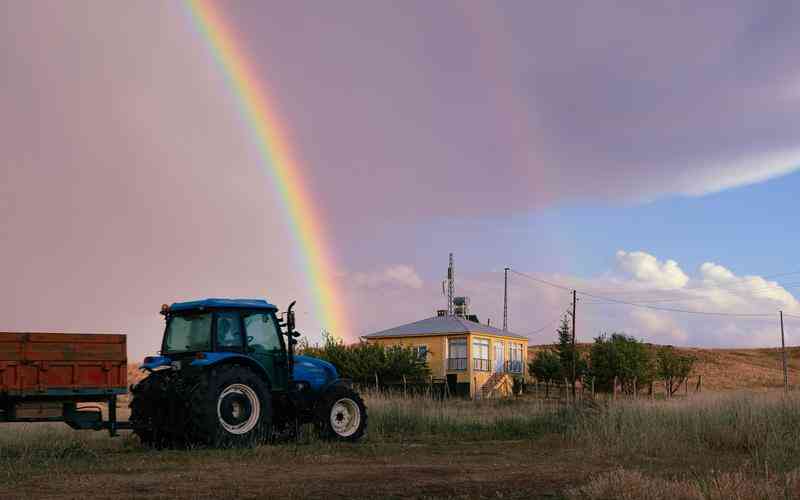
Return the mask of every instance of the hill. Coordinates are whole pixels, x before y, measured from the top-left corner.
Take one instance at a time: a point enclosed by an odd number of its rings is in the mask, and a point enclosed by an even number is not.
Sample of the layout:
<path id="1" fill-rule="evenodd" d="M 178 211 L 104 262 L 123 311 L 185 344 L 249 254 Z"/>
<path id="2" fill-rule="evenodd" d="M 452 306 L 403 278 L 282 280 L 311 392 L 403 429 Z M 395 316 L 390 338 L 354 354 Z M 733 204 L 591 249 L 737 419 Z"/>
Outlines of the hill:
<path id="1" fill-rule="evenodd" d="M 691 377 L 691 383 L 696 383 L 697 377 L 701 375 L 703 390 L 724 391 L 747 389 L 771 389 L 783 387 L 783 380 L 780 348 L 724 349 L 719 349 L 684 347 L 675 347 L 678 352 L 695 356 L 696 362 Z M 789 385 L 795 387 L 800 386 L 800 347 L 787 347 L 787 355 L 789 370 Z M 552 347 L 551 345 L 529 346 L 529 360 L 533 357 L 537 351 Z M 587 352 L 591 344 L 580 344 L 579 351 Z M 662 346 L 650 344 L 654 349 Z"/>

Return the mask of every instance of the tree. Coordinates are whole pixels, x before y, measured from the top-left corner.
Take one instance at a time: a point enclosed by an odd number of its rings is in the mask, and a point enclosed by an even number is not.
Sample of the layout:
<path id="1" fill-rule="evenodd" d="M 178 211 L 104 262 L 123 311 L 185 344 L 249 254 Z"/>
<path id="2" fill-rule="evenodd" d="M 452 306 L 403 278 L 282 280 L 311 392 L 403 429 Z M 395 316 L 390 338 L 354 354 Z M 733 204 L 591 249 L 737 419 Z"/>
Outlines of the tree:
<path id="1" fill-rule="evenodd" d="M 603 334 L 596 338 L 590 352 L 590 373 L 595 379 L 596 386 L 601 390 L 613 391 L 615 378 L 621 386 L 623 391 L 630 394 L 642 387 L 649 385 L 654 375 L 654 369 L 651 354 L 647 347 L 632 336 L 628 336 L 622 333 L 612 333 L 611 335 Z"/>
<path id="2" fill-rule="evenodd" d="M 688 377 L 693 367 L 695 360 L 694 356 L 688 354 L 684 355 L 679 354 L 672 346 L 667 346 L 659 349 L 657 353 L 657 373 L 659 378 L 664 381 L 669 395 L 675 394 L 681 385 Z"/>
<path id="3" fill-rule="evenodd" d="M 549 388 L 551 383 L 560 377 L 562 370 L 562 366 L 558 354 L 550 350 L 543 350 L 536 353 L 535 358 L 529 362 L 529 374 L 537 379 L 537 381 L 544 382 L 546 387 L 546 397 L 549 397 Z"/>
<path id="4" fill-rule="evenodd" d="M 572 334 L 567 314 L 565 314 L 557 331 L 558 340 L 554 347 L 555 352 L 559 359 L 561 370 L 559 376 L 561 380 L 566 379 L 569 383 L 573 382 L 572 364 L 574 359 L 575 365 L 575 380 L 580 380 L 585 376 L 588 366 L 585 358 L 583 358 L 577 350 L 577 346 L 573 346 Z"/>
<path id="5" fill-rule="evenodd" d="M 386 347 L 382 345 L 364 342 L 348 345 L 341 340 L 329 335 L 324 335 L 324 346 L 310 346 L 307 342 L 298 344 L 298 353 L 304 354 L 326 360 L 335 366 L 341 377 L 352 379 L 355 383 L 370 384 L 375 383 L 375 375 L 384 383 L 400 383 L 404 377 L 410 381 L 417 381 L 424 380 L 429 375 L 430 371 L 425 360 L 421 359 L 417 353 L 409 347 L 394 346 Z"/>

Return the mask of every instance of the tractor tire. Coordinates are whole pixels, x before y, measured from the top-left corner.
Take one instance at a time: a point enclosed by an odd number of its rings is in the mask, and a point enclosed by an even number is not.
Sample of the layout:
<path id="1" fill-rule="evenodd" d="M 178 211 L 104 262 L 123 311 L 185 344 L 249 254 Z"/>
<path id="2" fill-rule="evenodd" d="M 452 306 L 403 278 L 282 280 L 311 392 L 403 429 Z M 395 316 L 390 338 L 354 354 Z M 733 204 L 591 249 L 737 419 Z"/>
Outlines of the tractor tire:
<path id="1" fill-rule="evenodd" d="M 129 407 L 131 411 L 130 418 L 134 433 L 139 439 L 143 446 L 156 448 L 169 447 L 172 443 L 169 431 L 169 420 L 164 403 L 168 382 L 163 374 L 159 372 L 153 372 L 137 384 L 131 387 L 132 398 Z"/>
<path id="2" fill-rule="evenodd" d="M 335 385 L 326 390 L 323 394 L 317 406 L 316 415 L 316 426 L 320 439 L 334 441 L 355 442 L 362 438 L 366 431 L 368 417 L 366 407 L 360 395 L 351 388 L 341 385 Z"/>
<path id="3" fill-rule="evenodd" d="M 190 416 L 189 437 L 192 442 L 218 447 L 236 447 L 253 446 L 264 442 L 270 435 L 272 420 L 272 408 L 270 391 L 264 380 L 247 367 L 235 364 L 212 367 L 200 379 L 190 397 Z"/>

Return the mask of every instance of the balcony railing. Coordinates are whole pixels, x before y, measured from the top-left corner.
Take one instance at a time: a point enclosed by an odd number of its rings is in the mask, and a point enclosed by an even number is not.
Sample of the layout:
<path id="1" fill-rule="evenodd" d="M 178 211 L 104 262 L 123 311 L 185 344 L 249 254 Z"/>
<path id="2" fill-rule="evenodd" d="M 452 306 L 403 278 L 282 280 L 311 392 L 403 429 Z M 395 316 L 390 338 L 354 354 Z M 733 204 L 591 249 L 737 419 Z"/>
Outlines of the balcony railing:
<path id="1" fill-rule="evenodd" d="M 524 364 L 522 360 L 510 360 L 505 362 L 504 371 L 510 373 L 523 373 Z"/>
<path id="2" fill-rule="evenodd" d="M 457 371 L 465 371 L 467 368 L 467 358 L 448 358 L 448 370 Z"/>
<path id="3" fill-rule="evenodd" d="M 473 368 L 474 370 L 483 371 L 489 371 L 490 364 L 489 359 L 484 359 L 474 358 L 473 361 Z"/>

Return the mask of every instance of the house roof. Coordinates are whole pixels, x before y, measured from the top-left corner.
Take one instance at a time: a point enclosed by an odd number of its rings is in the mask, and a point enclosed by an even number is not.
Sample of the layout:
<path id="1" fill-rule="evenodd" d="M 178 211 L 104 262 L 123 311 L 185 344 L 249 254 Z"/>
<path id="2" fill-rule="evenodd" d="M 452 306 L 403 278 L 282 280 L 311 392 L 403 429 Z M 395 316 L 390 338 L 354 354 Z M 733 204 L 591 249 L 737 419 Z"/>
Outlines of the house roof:
<path id="1" fill-rule="evenodd" d="M 361 337 L 367 339 L 397 337 L 440 335 L 464 333 L 479 333 L 528 340 L 526 337 L 486 325 L 453 316 L 435 316 L 385 330 L 371 333 Z"/>

